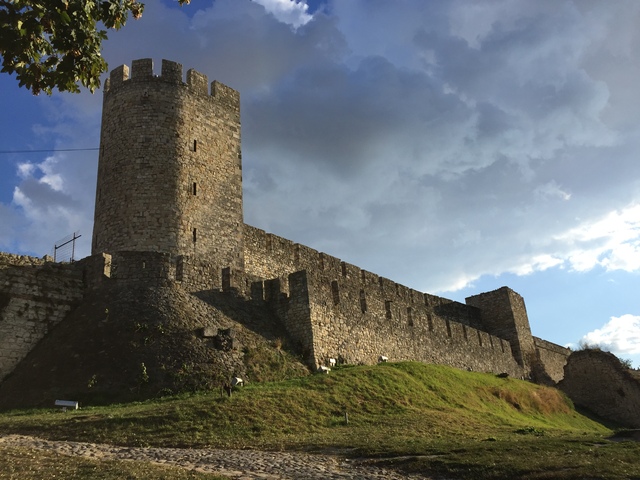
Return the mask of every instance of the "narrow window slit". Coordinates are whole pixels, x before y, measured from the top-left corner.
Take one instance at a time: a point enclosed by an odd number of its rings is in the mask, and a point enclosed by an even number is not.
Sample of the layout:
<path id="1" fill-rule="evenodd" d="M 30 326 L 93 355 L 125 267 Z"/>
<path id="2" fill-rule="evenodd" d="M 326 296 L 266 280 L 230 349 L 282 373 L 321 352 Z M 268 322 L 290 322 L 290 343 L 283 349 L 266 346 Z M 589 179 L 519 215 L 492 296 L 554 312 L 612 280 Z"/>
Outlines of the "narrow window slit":
<path id="1" fill-rule="evenodd" d="M 392 302 L 387 300 L 386 302 L 385 300 L 385 307 L 386 319 L 392 319 L 392 315 L 391 306 Z"/>
<path id="2" fill-rule="evenodd" d="M 364 290 L 360 290 L 359 297 L 360 301 L 360 305 L 362 313 L 366 313 L 367 309 L 366 296 Z"/>
<path id="3" fill-rule="evenodd" d="M 338 305 L 340 303 L 338 282 L 336 281 L 332 281 L 331 286 L 333 301 L 334 305 Z"/>

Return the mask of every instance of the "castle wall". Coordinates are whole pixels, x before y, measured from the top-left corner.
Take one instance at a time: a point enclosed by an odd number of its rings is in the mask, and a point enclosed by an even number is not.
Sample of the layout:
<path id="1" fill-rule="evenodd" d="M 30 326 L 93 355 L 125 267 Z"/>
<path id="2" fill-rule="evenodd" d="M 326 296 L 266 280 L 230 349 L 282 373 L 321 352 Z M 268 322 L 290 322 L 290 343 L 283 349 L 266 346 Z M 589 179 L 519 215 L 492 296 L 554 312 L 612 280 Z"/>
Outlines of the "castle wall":
<path id="1" fill-rule="evenodd" d="M 444 364 L 464 369 L 501 373 L 506 372 L 513 376 L 523 376 L 522 368 L 515 362 L 508 342 L 464 324 L 436 314 L 430 306 L 426 305 L 424 295 L 383 278 L 365 275 L 350 276 L 350 269 L 343 270 L 341 266 L 339 271 L 326 272 L 306 272 L 313 336 L 313 354 L 316 365 L 325 364 L 330 357 L 349 364 L 375 364 L 382 355 L 392 361 L 413 360 Z M 291 300 L 295 300 L 299 293 L 292 289 Z"/>
<path id="2" fill-rule="evenodd" d="M 564 368 L 571 353 L 570 349 L 536 337 L 533 337 L 538 356 L 538 359 L 541 363 L 547 375 L 556 383 L 560 381 L 564 378 Z"/>
<path id="3" fill-rule="evenodd" d="M 595 350 L 585 350 L 572 353 L 569 357 L 564 370 L 564 378 L 557 386 L 570 397 L 575 404 L 587 408 L 601 417 L 612 420 L 629 427 L 640 428 L 640 381 L 633 375 L 631 371 L 622 366 L 620 362 L 612 353 Z"/>
<path id="4" fill-rule="evenodd" d="M 381 355 L 388 357 L 389 361 L 412 360 L 451 365 L 458 368 L 499 373 L 505 372 L 519 379 L 526 374 L 514 359 L 509 342 L 456 320 L 455 312 L 462 312 L 460 319 L 477 322 L 481 314 L 476 308 L 416 291 L 341 261 L 337 258 L 315 252 L 316 260 L 321 259 L 322 268 L 293 272 L 284 283 L 282 277 L 266 280 L 258 280 L 241 272 L 233 278 L 233 289 L 240 293 L 245 282 L 251 282 L 251 289 L 243 289 L 246 295 L 256 301 L 264 301 L 281 319 L 296 347 L 311 366 L 327 365 L 330 357 L 347 364 L 375 364 Z M 448 316 L 439 315 L 436 310 L 443 306 L 449 306 L 445 310 Z M 316 262 L 307 256 L 305 261 Z M 307 254 L 314 251 L 305 247 Z"/>
<path id="5" fill-rule="evenodd" d="M 381 354 L 392 360 L 420 360 L 485 371 L 504 372 L 519 376 L 528 369 L 527 362 L 536 352 L 522 297 L 506 288 L 468 298 L 464 304 L 413 290 L 333 257 L 243 223 L 239 93 L 215 81 L 209 86 L 207 76 L 189 69 L 184 80 L 181 64 L 163 60 L 160 75 L 154 75 L 152 59 L 141 59 L 114 69 L 105 85 L 92 250 L 94 254 L 71 267 L 34 265 L 17 270 L 4 268 L 7 282 L 0 305 L 11 319 L 24 310 L 19 295 L 27 295 L 28 310 L 38 311 L 37 302 L 46 299 L 55 312 L 47 314 L 49 325 L 59 322 L 72 305 L 65 294 L 76 292 L 68 298 L 79 298 L 83 287 L 93 289 L 115 282 L 160 286 L 175 282 L 191 293 L 218 289 L 263 303 L 277 313 L 311 364 L 322 364 L 330 357 L 349 363 L 374 363 Z M 562 367 L 562 352 L 540 341 L 540 360 L 549 364 L 557 377 Z M 53 287 L 54 270 L 67 282 Z M 53 286 L 44 293 L 35 291 L 49 281 Z M 30 293 L 14 292 L 22 284 Z M 30 315 L 46 321 L 40 312 Z"/>
<path id="6" fill-rule="evenodd" d="M 245 263 L 244 268 L 246 272 L 265 279 L 280 278 L 284 289 L 288 289 L 288 274 L 309 268 L 316 268 L 321 266 L 320 253 L 307 247 L 249 225 L 244 225 L 244 253 Z"/>
<path id="7" fill-rule="evenodd" d="M 375 363 L 382 354 L 392 360 L 416 360 L 444 364 L 481 371 L 506 372 L 519 377 L 524 375 L 523 370 L 515 361 L 510 343 L 484 331 L 481 312 L 478 308 L 414 290 L 323 253 L 245 224 L 245 271 L 263 278 L 278 277 L 277 288 L 293 302 L 298 301 L 298 297 L 309 298 L 313 345 L 309 346 L 306 336 L 300 343 L 307 345 L 311 363 L 324 365 L 328 358 L 338 358 L 347 363 Z M 307 278 L 303 291 L 294 288 L 288 275 L 302 270 Z"/>
<path id="8" fill-rule="evenodd" d="M 242 232 L 243 231 L 239 94 L 218 82 L 212 82 L 210 94 L 206 76 L 193 70 L 188 70 L 185 84 L 180 64 L 163 60 L 161 76 L 153 76 L 153 63 L 149 58 L 132 62 L 131 77 L 127 65 L 114 69 L 105 85 L 92 252 L 155 251 L 176 255 L 207 256 L 218 265 L 243 268 Z"/>
<path id="9" fill-rule="evenodd" d="M 509 340 L 514 356 L 520 365 L 528 369 L 536 353 L 535 346 L 531 332 L 524 300 L 519 294 L 507 287 L 465 298 L 466 304 L 481 309 L 482 324 L 486 330 L 494 335 Z"/>
<path id="10" fill-rule="evenodd" d="M 0 253 L 0 380 L 10 373 L 14 368 L 49 331 L 54 326 L 64 319 L 74 306 L 82 297 L 83 288 L 81 271 L 73 264 L 61 264 L 30 257 Z"/>

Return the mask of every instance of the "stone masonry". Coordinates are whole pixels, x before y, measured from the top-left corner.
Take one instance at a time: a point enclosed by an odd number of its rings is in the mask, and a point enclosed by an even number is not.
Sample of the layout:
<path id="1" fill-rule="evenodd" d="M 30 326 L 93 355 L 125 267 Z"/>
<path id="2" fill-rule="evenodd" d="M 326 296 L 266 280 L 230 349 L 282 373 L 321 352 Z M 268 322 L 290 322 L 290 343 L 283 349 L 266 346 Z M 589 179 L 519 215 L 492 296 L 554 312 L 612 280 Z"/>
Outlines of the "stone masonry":
<path id="1" fill-rule="evenodd" d="M 49 331 L 53 327 L 63 320 L 72 309 L 81 300 L 83 291 L 81 272 L 68 265 L 54 263 L 49 259 L 43 259 L 0 253 L 0 382 L 17 364 Z"/>
<path id="2" fill-rule="evenodd" d="M 464 304 L 417 291 L 326 254 L 250 226 L 243 222 L 239 93 L 215 80 L 209 88 L 207 76 L 189 69 L 184 80 L 181 65 L 163 59 L 160 75 L 154 75 L 152 60 L 144 59 L 114 69 L 105 85 L 92 252 L 92 256 L 70 265 L 58 265 L 7 255 L 0 256 L 0 376 L 8 374 L 14 366 L 52 326 L 61 321 L 85 293 L 118 282 L 149 286 L 178 285 L 188 293 L 222 292 L 241 297 L 275 313 L 300 352 L 314 369 L 336 358 L 337 362 L 372 364 L 385 355 L 390 361 L 413 360 L 446 364 L 461 368 L 527 377 L 531 372 L 531 358 L 549 366 L 549 376 L 559 381 L 568 352 L 561 347 L 532 337 L 523 298 L 507 287 L 468 298 Z"/>
<path id="3" fill-rule="evenodd" d="M 130 77 L 128 66 L 122 66 L 112 71 L 104 90 L 101 141 L 92 249 L 93 253 L 124 251 L 158 251 L 176 255 L 194 255 L 215 258 L 219 264 L 242 269 L 242 229 L 243 225 L 241 179 L 240 114 L 239 94 L 218 82 L 212 82 L 210 94 L 207 77 L 193 70 L 187 71 L 187 82 L 183 83 L 182 65 L 163 60 L 161 76 L 153 76 L 153 62 L 149 59 L 133 61 Z"/>
<path id="4" fill-rule="evenodd" d="M 597 350 L 583 350 L 572 353 L 569 357 L 565 370 L 565 377 L 559 384 L 559 388 L 567 394 L 575 404 L 589 409 L 598 415 L 621 424 L 635 428 L 640 428 L 640 378 L 632 371 L 622 366 L 621 362 L 613 354 Z"/>

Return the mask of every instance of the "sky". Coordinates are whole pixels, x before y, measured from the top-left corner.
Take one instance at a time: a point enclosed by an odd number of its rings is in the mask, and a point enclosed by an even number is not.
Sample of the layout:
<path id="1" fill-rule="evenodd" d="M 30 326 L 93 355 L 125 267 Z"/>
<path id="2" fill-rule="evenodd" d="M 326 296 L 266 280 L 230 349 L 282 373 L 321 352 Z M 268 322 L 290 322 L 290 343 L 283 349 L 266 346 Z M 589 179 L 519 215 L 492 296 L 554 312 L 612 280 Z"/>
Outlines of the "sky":
<path id="1" fill-rule="evenodd" d="M 110 34 L 102 52 L 111 69 L 139 58 L 154 58 L 157 74 L 163 58 L 179 62 L 241 91 L 245 223 L 311 247 L 415 289 L 463 302 L 465 297 L 507 286 L 524 296 L 533 334 L 561 345 L 597 344 L 640 367 L 640 305 L 637 298 L 640 269 L 640 75 L 640 1 L 500 0 L 194 0 L 185 8 L 170 0 L 147 0 L 143 17 Z M 55 242 L 77 231 L 76 259 L 90 254 L 102 93 L 31 95 L 10 76 L 0 73 L 0 251 L 40 256 L 52 253 Z"/>

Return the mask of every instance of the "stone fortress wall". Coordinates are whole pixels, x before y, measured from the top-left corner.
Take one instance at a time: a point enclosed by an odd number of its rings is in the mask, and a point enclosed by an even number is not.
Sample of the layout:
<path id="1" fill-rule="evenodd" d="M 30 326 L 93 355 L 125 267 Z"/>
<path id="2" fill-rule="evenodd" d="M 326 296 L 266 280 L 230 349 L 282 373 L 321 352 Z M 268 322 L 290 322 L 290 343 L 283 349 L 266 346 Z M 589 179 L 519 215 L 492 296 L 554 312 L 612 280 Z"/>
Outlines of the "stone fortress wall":
<path id="1" fill-rule="evenodd" d="M 277 313 L 293 341 L 313 367 L 327 363 L 330 357 L 346 363 L 375 363 L 381 355 L 393 360 L 417 360 L 522 377 L 531 374 L 531 361 L 549 362 L 555 379 L 569 351 L 532 337 L 524 303 L 521 296 L 506 287 L 468 298 L 464 304 L 414 290 L 325 254 L 243 223 L 239 104 L 239 93 L 215 81 L 209 93 L 207 77 L 191 69 L 183 82 L 181 65 L 163 60 L 161 74 L 154 77 L 151 59 L 134 60 L 131 71 L 124 65 L 113 70 L 105 89 L 92 256 L 70 265 L 39 265 L 38 269 L 51 275 L 31 273 L 27 265 L 12 273 L 15 277 L 0 285 L 0 325 L 8 339 L 22 334 L 28 324 L 16 315 L 14 285 L 29 284 L 44 299 L 56 315 L 43 316 L 41 322 L 57 323 L 82 296 L 82 289 L 95 289 L 111 282 L 133 282 L 150 286 L 177 283 L 190 292 L 220 290 L 258 302 Z M 7 350 L 0 348 L 0 357 L 7 357 Z M 36 300 L 27 308 L 37 311 Z"/>
<path id="2" fill-rule="evenodd" d="M 381 355 L 395 361 L 414 360 L 447 364 L 461 368 L 483 371 L 507 372 L 518 377 L 523 376 L 526 367 L 514 358 L 509 340 L 493 335 L 483 328 L 480 309 L 443 298 L 414 290 L 345 262 L 337 258 L 252 227 L 245 224 L 245 270 L 259 277 L 277 274 L 275 287 L 288 302 L 280 314 L 284 321 L 292 324 L 290 328 L 307 334 L 300 341 L 312 364 L 325 365 L 330 357 L 349 363 L 375 363 Z M 305 317 L 301 319 L 297 307 L 300 303 L 308 305 Z M 295 316 L 295 321 L 289 318 L 292 312 Z M 307 323 L 306 327 L 294 324 Z"/>
<path id="3" fill-rule="evenodd" d="M 0 253 L 0 382 L 28 354 L 31 349 L 81 301 L 83 294 L 83 285 L 81 271 L 71 265 L 55 263 L 45 259 L 39 259 L 31 257 Z"/>

